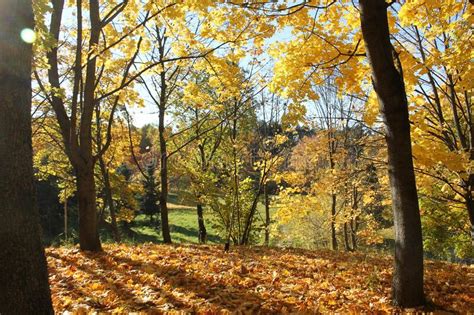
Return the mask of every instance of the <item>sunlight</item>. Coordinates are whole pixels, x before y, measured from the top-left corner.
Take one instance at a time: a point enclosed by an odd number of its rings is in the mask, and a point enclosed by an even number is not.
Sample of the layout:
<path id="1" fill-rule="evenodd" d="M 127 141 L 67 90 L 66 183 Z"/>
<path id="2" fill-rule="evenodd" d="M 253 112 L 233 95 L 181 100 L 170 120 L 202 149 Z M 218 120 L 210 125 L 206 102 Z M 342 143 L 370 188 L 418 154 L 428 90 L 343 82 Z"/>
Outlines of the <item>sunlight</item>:
<path id="1" fill-rule="evenodd" d="M 216 1 L 178 0 L 0 0 L 0 239 L 0 314 L 167 313 L 289 314 L 432 313 L 474 314 L 473 278 L 474 264 L 474 77 L 472 69 L 472 17 L 474 0 L 280 0 Z"/>
<path id="2" fill-rule="evenodd" d="M 26 28 L 22 30 L 20 34 L 22 40 L 27 43 L 31 44 L 35 42 L 36 40 L 36 35 L 35 31 L 29 28 Z"/>

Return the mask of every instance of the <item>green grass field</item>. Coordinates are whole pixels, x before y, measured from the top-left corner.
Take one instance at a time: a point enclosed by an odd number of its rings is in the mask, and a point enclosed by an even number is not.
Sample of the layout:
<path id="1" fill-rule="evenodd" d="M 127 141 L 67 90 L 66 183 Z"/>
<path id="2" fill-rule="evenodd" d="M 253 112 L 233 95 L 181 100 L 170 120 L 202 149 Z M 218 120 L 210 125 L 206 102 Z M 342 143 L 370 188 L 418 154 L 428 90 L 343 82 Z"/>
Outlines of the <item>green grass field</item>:
<path id="1" fill-rule="evenodd" d="M 196 210 L 190 207 L 180 207 L 171 203 L 169 213 L 169 218 L 171 234 L 173 242 L 180 243 L 198 243 L 198 226 Z M 162 241 L 161 231 L 159 226 L 157 226 L 156 222 L 151 223 L 147 216 L 139 214 L 131 224 L 132 228 L 131 228 L 135 233 L 130 241 L 137 242 L 155 242 L 157 243 Z M 222 243 L 222 240 L 219 236 L 217 231 L 213 228 L 212 219 L 212 214 L 205 213 L 205 222 L 208 235 L 208 243 Z"/>
<path id="2" fill-rule="evenodd" d="M 192 206 L 188 205 L 169 203 L 169 220 L 172 239 L 174 243 L 198 243 L 198 226 L 196 208 Z M 124 235 L 124 242 L 138 243 L 149 242 L 158 243 L 162 242 L 161 230 L 156 221 L 150 222 L 149 217 L 142 214 L 139 214 L 130 225 L 131 231 L 128 235 Z M 207 233 L 207 241 L 211 244 L 220 244 L 224 243 L 224 239 L 216 227 L 215 222 L 215 218 L 213 213 L 204 209 L 204 216 Z M 255 226 L 260 226 L 264 217 L 264 207 L 260 203 L 257 209 Z M 276 209 L 272 209 L 272 215 Z M 263 239 L 258 243 L 263 243 Z"/>
<path id="3" fill-rule="evenodd" d="M 173 243 L 198 243 L 198 229 L 197 212 L 195 204 L 192 201 L 185 199 L 186 193 L 170 193 L 168 202 L 169 216 L 169 222 L 171 233 Z M 121 242 L 131 244 L 144 243 L 148 242 L 157 243 L 162 243 L 161 226 L 155 218 L 151 223 L 149 217 L 143 214 L 139 213 L 134 217 L 133 221 L 128 223 L 123 221 L 118 222 L 121 238 Z M 42 235 L 45 246 L 71 246 L 79 243 L 78 230 L 78 216 L 76 207 L 69 208 L 68 233 L 68 238 L 64 239 L 64 234 L 61 225 L 58 234 L 57 229 L 52 233 Z M 217 215 L 204 206 L 204 217 L 207 234 L 207 243 L 212 244 L 223 244 L 225 241 L 224 231 L 220 231 L 217 224 Z M 262 245 L 264 242 L 264 233 L 262 229 L 265 214 L 264 205 L 260 203 L 257 208 L 253 228 L 256 232 L 252 241 L 256 245 Z M 104 225 L 99 231 L 102 242 L 107 243 L 115 243 L 110 226 Z M 277 208 L 271 207 L 271 218 L 273 218 Z"/>

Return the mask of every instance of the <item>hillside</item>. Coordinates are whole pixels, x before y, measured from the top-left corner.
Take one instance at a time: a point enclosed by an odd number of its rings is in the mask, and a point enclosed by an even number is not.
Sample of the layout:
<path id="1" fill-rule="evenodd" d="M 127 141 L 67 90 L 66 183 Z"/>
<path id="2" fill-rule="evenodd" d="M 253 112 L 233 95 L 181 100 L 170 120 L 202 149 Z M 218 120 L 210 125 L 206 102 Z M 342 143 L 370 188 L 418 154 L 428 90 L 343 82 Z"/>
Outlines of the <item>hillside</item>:
<path id="1" fill-rule="evenodd" d="M 204 313 L 237 312 L 285 313 L 370 312 L 394 312 L 390 302 L 392 257 L 387 256 L 325 251 L 311 251 L 260 247 L 246 248 L 232 247 L 230 253 L 224 253 L 220 246 L 174 245 L 158 245 L 149 243 L 135 246 L 119 245 L 104 245 L 104 253 L 94 254 L 80 251 L 76 248 L 50 248 L 46 250 L 50 274 L 50 281 L 55 312 L 76 311 L 122 312 L 139 311 L 155 313 L 179 311 Z M 425 265 L 425 291 L 430 302 L 427 309 L 464 313 L 474 310 L 474 268 L 455 264 L 427 261 Z"/>

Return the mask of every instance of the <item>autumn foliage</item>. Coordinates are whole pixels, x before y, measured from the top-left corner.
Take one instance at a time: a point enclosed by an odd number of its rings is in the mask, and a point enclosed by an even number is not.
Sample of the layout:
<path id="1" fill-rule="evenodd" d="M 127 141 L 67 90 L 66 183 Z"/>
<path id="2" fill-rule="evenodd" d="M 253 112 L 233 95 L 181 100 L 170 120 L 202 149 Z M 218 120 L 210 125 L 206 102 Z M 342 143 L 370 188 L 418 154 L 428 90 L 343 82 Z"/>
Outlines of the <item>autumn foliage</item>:
<path id="1" fill-rule="evenodd" d="M 56 312 L 71 311 L 127 312 L 138 311 L 149 313 L 175 312 L 220 313 L 236 312 L 247 313 L 320 313 L 337 312 L 341 313 L 394 312 L 390 299 L 391 289 L 392 257 L 362 253 L 351 253 L 256 247 L 251 248 L 237 247 L 229 253 L 223 253 L 221 246 L 169 245 L 143 244 L 138 246 L 116 245 L 106 245 L 104 253 L 94 254 L 80 251 L 76 248 L 48 248 L 47 253 L 53 302 Z M 431 261 L 427 261 L 425 288 L 430 310 L 441 310 L 460 313 L 468 313 L 474 309 L 473 282 L 474 268 L 467 266 Z"/>

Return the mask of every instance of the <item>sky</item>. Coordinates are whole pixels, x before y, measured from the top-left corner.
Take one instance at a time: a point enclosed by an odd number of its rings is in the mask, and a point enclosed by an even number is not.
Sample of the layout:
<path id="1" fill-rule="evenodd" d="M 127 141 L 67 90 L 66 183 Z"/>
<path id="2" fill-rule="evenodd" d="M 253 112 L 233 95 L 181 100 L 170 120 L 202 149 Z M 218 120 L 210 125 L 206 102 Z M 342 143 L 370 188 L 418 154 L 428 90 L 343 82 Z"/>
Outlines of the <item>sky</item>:
<path id="1" fill-rule="evenodd" d="M 157 124 L 158 116 L 158 110 L 155 105 L 150 99 L 145 89 L 138 84 L 135 84 L 136 88 L 144 100 L 145 105 L 144 107 L 128 106 L 127 108 L 133 119 L 133 124 L 138 127 L 141 127 L 147 124 Z M 273 37 L 266 40 L 265 43 L 267 45 L 279 41 L 289 41 L 292 37 L 290 28 L 286 28 L 276 33 Z M 73 8 L 66 7 L 63 13 L 63 21 L 67 23 L 75 23 L 75 16 Z M 252 59 L 251 57 L 244 57 L 240 63 L 240 67 L 246 68 Z M 264 52 L 260 57 L 266 59 L 270 57 Z M 171 118 L 167 116 L 167 123 L 172 123 Z M 219 55 L 219 50 L 215 52 Z M 221 50 L 226 48 L 224 45 Z"/>
<path id="2" fill-rule="evenodd" d="M 138 127 L 142 127 L 147 124 L 157 124 L 158 116 L 158 110 L 155 104 L 149 100 L 147 93 L 144 88 L 137 84 L 136 87 L 140 94 L 145 100 L 145 106 L 140 108 L 134 107 L 128 109 L 133 118 L 133 124 Z M 289 41 L 292 37 L 291 33 L 291 29 L 288 27 L 278 32 L 272 37 L 265 41 L 265 45 L 280 41 Z M 240 63 L 240 67 L 246 68 L 252 59 L 251 57 L 247 56 L 242 59 Z M 267 59 L 270 57 L 264 52 L 261 56 L 261 58 Z M 167 117 L 167 123 L 171 123 L 171 118 Z"/>

